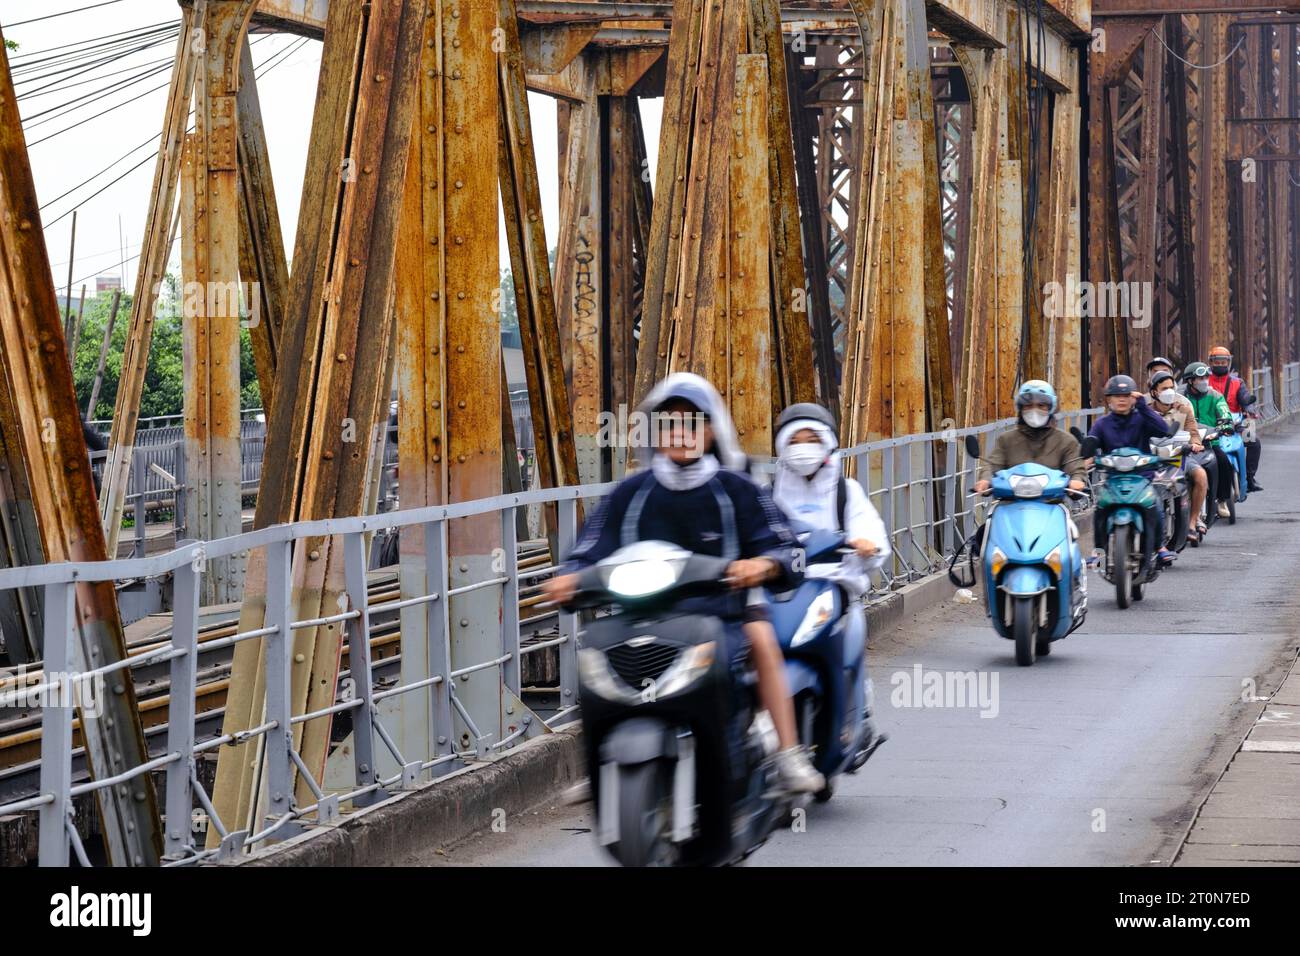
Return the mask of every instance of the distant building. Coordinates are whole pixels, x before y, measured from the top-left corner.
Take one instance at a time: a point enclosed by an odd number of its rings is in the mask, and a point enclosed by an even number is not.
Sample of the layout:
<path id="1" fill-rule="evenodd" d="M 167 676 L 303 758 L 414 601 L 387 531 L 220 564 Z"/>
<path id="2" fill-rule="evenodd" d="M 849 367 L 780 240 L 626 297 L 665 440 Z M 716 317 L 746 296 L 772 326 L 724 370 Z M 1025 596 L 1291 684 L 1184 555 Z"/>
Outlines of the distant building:
<path id="1" fill-rule="evenodd" d="M 105 292 L 110 292 L 122 288 L 121 280 L 119 276 L 111 276 L 97 276 L 95 282 L 95 295 Z"/>

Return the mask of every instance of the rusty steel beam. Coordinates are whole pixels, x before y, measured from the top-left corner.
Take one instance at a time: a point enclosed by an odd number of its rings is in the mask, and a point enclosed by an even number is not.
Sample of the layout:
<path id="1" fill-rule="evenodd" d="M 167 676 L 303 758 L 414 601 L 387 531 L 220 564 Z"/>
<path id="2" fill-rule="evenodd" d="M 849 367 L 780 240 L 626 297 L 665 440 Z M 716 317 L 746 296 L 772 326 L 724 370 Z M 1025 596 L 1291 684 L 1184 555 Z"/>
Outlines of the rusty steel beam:
<path id="1" fill-rule="evenodd" d="M 425 7 L 410 0 L 374 0 L 365 7 L 331 3 L 304 182 L 284 336 L 268 428 L 266 462 L 254 526 L 361 513 L 367 497 L 373 430 L 387 421 L 388 354 L 393 346 L 391 298 L 402 191 L 418 94 L 417 77 Z M 292 806 L 292 794 L 265 792 L 258 744 L 241 744 L 220 754 L 213 803 L 230 828 L 260 827 Z M 289 678 L 292 712 L 302 713 L 334 703 L 343 629 L 333 623 L 294 631 Z M 332 537 L 299 542 L 293 566 L 290 614 L 297 620 L 319 617 L 337 606 L 345 591 L 342 549 Z M 260 722 L 263 693 L 260 640 L 236 647 L 223 727 L 228 734 Z M 267 567 L 264 553 L 250 556 L 240 627 L 245 631 L 265 626 Z M 306 766 L 317 775 L 324 769 L 331 721 L 328 716 L 295 726 L 294 742 Z M 309 799 L 310 789 L 299 779 L 298 798 Z M 500 461 L 493 461 L 494 480 L 500 482 Z M 493 433 L 500 422 L 493 408 Z"/>
<path id="2" fill-rule="evenodd" d="M 665 322 L 665 301 L 675 277 L 681 233 L 670 226 L 679 220 L 685 205 L 685 177 L 689 152 L 686 132 L 693 106 L 693 86 L 691 79 L 698 71 L 701 22 L 699 4 L 690 0 L 675 0 L 673 26 L 669 44 L 652 221 L 647 250 L 645 288 L 633 397 L 634 403 L 639 403 L 661 377 L 672 332 L 671 310 Z"/>
<path id="3" fill-rule="evenodd" d="M 398 359 L 399 453 L 403 508 L 462 501 L 501 493 L 503 468 L 500 318 L 494 303 L 499 292 L 497 207 L 499 169 L 483 159 L 498 153 L 499 62 L 489 38 L 498 22 L 497 5 L 435 0 L 427 8 L 420 68 L 420 106 L 407 170 L 397 290 L 401 346 Z M 429 611 L 443 615 L 441 608 L 414 608 L 402 618 L 403 681 L 427 679 L 444 666 L 465 667 L 500 655 L 501 592 L 493 587 L 451 597 L 447 612 L 450 631 L 429 624 Z M 402 700 L 399 746 L 409 759 L 429 759 L 476 748 L 479 743 L 457 719 L 457 733 L 451 734 L 453 695 L 467 708 L 479 730 L 493 741 L 501 739 L 505 705 L 502 672 L 496 667 Z M 501 546 L 501 525 L 493 514 L 453 521 L 447 529 L 445 551 L 416 528 L 406 529 L 400 540 L 402 597 L 431 593 L 445 580 L 452 589 L 494 577 L 494 555 Z M 429 564 L 440 553 L 447 566 Z"/>
<path id="4" fill-rule="evenodd" d="M 49 562 L 90 562 L 107 560 L 106 542 L 99 520 L 88 453 L 76 400 L 51 267 L 42 234 L 39 206 L 5 46 L 0 36 L 0 373 L 4 377 L 5 442 L 20 449 L 6 460 L 22 459 L 44 559 Z M 98 714 L 86 709 L 80 713 L 85 754 L 92 778 L 101 779 L 126 773 L 149 759 L 131 679 L 121 672 L 107 678 Z M 152 778 L 147 774 L 96 793 L 105 848 L 111 863 L 118 865 L 157 865 L 163 847 L 160 820 Z M 79 672 L 120 662 L 127 654 L 112 581 L 76 584 L 74 667 Z M 65 635 L 45 635 L 46 640 L 62 640 Z"/>
<path id="5" fill-rule="evenodd" d="M 1199 186 L 1196 246 L 1198 285 L 1199 344 L 1204 348 L 1229 341 L 1228 197 L 1226 155 L 1227 78 L 1222 69 L 1201 71 L 1199 105 Z M 1226 39 L 1228 19 L 1225 15 L 1206 15 L 1200 17 L 1200 56 L 1205 63 L 1219 63 L 1227 52 Z"/>
<path id="6" fill-rule="evenodd" d="M 823 402 L 828 408 L 838 411 L 840 405 L 839 386 L 839 360 L 835 346 L 835 325 L 830 300 L 830 281 L 821 208 L 822 200 L 818 187 L 818 173 L 813 140 L 815 135 L 813 117 L 804 106 L 804 90 L 797 55 L 787 47 L 784 54 L 791 128 L 793 134 L 799 214 L 808 279 L 813 346 L 819 393 Z"/>
<path id="7" fill-rule="evenodd" d="M 1196 344 L 1197 316 L 1197 285 L 1199 281 L 1194 265 L 1191 183 L 1186 70 L 1185 65 L 1185 38 L 1182 17 L 1172 16 L 1165 19 L 1166 43 L 1171 54 L 1165 57 L 1165 76 L 1168 140 L 1166 156 L 1170 169 L 1170 227 L 1172 231 L 1173 257 L 1178 276 L 1177 299 L 1179 330 L 1177 353 L 1181 356 L 1199 354 Z M 1172 295 L 1166 295 L 1164 305 L 1166 328 Z M 1162 345 L 1167 355 L 1173 343 L 1171 335 Z"/>
<path id="8" fill-rule="evenodd" d="M 240 77 L 237 97 L 239 188 L 242 210 L 239 234 L 239 273 L 252 292 L 248 324 L 258 379 L 262 408 L 272 407 L 277 351 L 282 336 L 289 274 L 253 63 L 246 40 L 240 60 Z"/>
<path id="9" fill-rule="evenodd" d="M 0 374 L 0 568 L 31 566 L 45 563 L 37 517 L 20 440 L 20 413 L 11 396 L 6 376 Z M 0 591 L 0 632 L 5 638 L 5 654 L 0 660 L 9 665 L 24 665 L 41 658 L 43 647 L 43 594 L 41 588 L 23 588 Z"/>
<path id="10" fill-rule="evenodd" d="M 823 355 L 824 365 L 814 370 L 812 331 L 796 181 L 792 112 L 785 51 L 782 39 L 780 0 L 748 0 L 748 50 L 765 56 L 768 78 L 766 134 L 768 138 L 770 238 L 772 296 L 776 319 L 774 351 L 780 365 L 781 404 L 812 401 L 820 390 L 823 403 L 829 403 L 836 392 L 833 364 Z"/>
<path id="11" fill-rule="evenodd" d="M 135 434 L 153 330 L 153 318 L 172 243 L 171 225 L 175 206 L 183 138 L 187 128 L 191 97 L 201 59 L 193 41 L 207 3 L 230 2 L 230 0 L 199 0 L 191 7 L 183 7 L 179 34 L 145 226 L 115 402 L 108 458 L 104 468 L 99 506 L 109 554 L 116 554 L 124 507 L 129 484 Z"/>
<path id="12" fill-rule="evenodd" d="M 726 209 L 725 174 L 729 160 L 732 124 L 722 118 L 731 116 L 744 0 L 724 0 L 706 5 L 702 0 L 676 0 L 670 46 L 654 209 L 647 263 L 646 292 L 636 370 L 635 398 L 639 401 L 659 379 L 671 371 L 686 370 L 709 374 L 715 335 L 716 270 L 722 242 Z"/>
<path id="13" fill-rule="evenodd" d="M 1300 10 L 1300 3 L 1294 0 L 1214 0 L 1091 0 L 1092 17 L 1128 17 L 1159 16 L 1167 14 L 1215 14 L 1258 13 Z"/>
<path id="14" fill-rule="evenodd" d="M 241 292 L 239 284 L 240 228 L 244 210 L 239 193 L 237 96 L 247 28 L 255 6 L 253 0 L 209 0 L 198 25 L 203 41 L 195 82 L 195 134 L 186 142 L 193 146 L 182 163 L 183 318 L 185 383 L 184 428 L 187 528 L 191 537 L 211 541 L 241 533 L 240 364 Z M 238 601 L 243 586 L 243 560 L 238 555 L 214 559 L 202 577 L 201 600 L 205 605 Z"/>
<path id="15" fill-rule="evenodd" d="M 606 466 L 600 440 L 607 346 L 602 323 L 606 297 L 604 207 L 602 167 L 603 113 L 597 74 L 607 65 L 599 55 L 582 55 L 568 67 L 581 100 L 569 108 L 560 210 L 560 233 L 557 244 L 555 272 L 556 306 L 572 412 L 573 440 L 581 482 L 601 482 Z"/>
<path id="16" fill-rule="evenodd" d="M 851 277 L 841 394 L 840 441 L 848 447 L 880 432 L 887 411 L 875 395 L 873 375 L 879 376 L 878 344 L 884 325 L 882 295 L 890 282 L 883 268 L 888 266 L 886 215 L 886 172 L 890 163 L 892 120 L 898 28 L 894 4 L 855 4 L 863 45 L 861 61 L 869 66 L 863 78 L 861 117 L 863 145 L 858 188 L 859 203 L 853 226 L 855 255 Z"/>
<path id="17" fill-rule="evenodd" d="M 535 454 L 542 488 L 580 483 L 573 441 L 573 423 L 562 359 L 562 351 L 541 206 L 540 191 L 519 37 L 511 0 L 501 0 L 499 15 L 505 31 L 505 46 L 499 56 L 499 100 L 498 113 L 500 148 L 499 174 L 524 363 L 535 439 Z"/>
<path id="18" fill-rule="evenodd" d="M 772 358 L 774 311 L 770 294 L 771 242 L 772 219 L 770 215 L 768 129 L 771 113 L 768 102 L 772 82 L 766 55 L 750 53 L 738 57 L 730 168 L 728 172 L 728 238 L 723 248 L 716 334 L 720 345 L 712 377 L 731 410 L 743 451 L 752 456 L 772 455 L 772 409 L 775 384 L 769 373 Z"/>

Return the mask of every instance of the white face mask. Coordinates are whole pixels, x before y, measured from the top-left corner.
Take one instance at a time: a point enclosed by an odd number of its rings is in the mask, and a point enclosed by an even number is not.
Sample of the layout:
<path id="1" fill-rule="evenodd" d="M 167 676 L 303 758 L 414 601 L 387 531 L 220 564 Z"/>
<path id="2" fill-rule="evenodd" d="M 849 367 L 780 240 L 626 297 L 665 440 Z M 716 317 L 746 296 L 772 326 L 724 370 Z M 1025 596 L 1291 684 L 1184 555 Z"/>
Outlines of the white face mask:
<path id="1" fill-rule="evenodd" d="M 1046 425 L 1050 417 L 1050 414 L 1039 409 L 1027 408 L 1022 413 L 1022 418 L 1027 425 L 1033 428 L 1040 428 Z"/>
<path id="2" fill-rule="evenodd" d="M 1176 399 L 1178 394 L 1174 388 L 1166 388 L 1158 393 L 1157 398 L 1162 404 L 1169 405 L 1173 405 Z"/>
<path id="3" fill-rule="evenodd" d="M 799 475 L 807 477 L 817 471 L 825 461 L 829 453 L 819 441 L 788 445 L 781 457 L 782 463 Z"/>
<path id="4" fill-rule="evenodd" d="M 1209 389 L 1209 384 L 1207 379 L 1198 379 L 1191 382 L 1191 389 L 1199 395 L 1204 395 L 1208 393 Z"/>

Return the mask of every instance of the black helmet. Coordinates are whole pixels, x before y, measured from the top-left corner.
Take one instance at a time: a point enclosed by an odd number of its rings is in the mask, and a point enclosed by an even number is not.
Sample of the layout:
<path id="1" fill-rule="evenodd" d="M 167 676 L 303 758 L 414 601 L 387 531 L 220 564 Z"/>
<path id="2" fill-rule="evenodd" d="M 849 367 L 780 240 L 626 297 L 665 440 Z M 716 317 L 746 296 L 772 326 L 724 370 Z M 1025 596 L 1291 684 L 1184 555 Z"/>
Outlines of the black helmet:
<path id="1" fill-rule="evenodd" d="M 1155 389 L 1158 384 L 1162 381 L 1168 380 L 1172 382 L 1177 382 L 1172 372 L 1163 371 L 1152 374 L 1149 379 L 1148 388 Z"/>
<path id="2" fill-rule="evenodd" d="M 1195 361 L 1188 364 L 1184 370 L 1183 375 L 1184 381 L 1190 381 L 1195 378 L 1206 377 L 1210 376 L 1210 368 L 1205 362 Z"/>
<path id="3" fill-rule="evenodd" d="M 1171 370 L 1175 368 L 1175 364 L 1168 358 L 1161 356 L 1156 356 L 1146 364 L 1146 371 L 1149 373 L 1154 366 L 1159 365 L 1165 365 Z"/>
<path id="4" fill-rule="evenodd" d="M 1111 377 L 1106 383 L 1104 393 L 1106 396 L 1127 395 L 1137 391 L 1137 385 L 1133 378 L 1127 375 L 1120 374 Z"/>
<path id="5" fill-rule="evenodd" d="M 812 420 L 823 424 L 834 432 L 838 429 L 830 411 L 823 406 L 816 403 L 807 402 L 793 404 L 785 409 L 778 418 L 775 424 L 775 431 L 779 433 L 790 422 L 798 420 Z"/>

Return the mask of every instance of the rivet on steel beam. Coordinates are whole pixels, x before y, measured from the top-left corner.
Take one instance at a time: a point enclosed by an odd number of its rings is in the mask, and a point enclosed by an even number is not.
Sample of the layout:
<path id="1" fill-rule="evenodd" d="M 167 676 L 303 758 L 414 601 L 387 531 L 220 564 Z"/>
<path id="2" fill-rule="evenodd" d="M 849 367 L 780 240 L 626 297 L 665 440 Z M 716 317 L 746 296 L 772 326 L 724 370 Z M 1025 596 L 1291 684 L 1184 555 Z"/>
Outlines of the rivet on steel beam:
<path id="1" fill-rule="evenodd" d="M 464 184 L 463 181 L 459 179 L 455 181 L 455 188 L 459 189 L 463 188 Z"/>
<path id="2" fill-rule="evenodd" d="M 466 459 L 467 458 L 463 455 L 459 455 L 458 458 L 458 462 L 460 463 L 464 463 Z"/>
<path id="3" fill-rule="evenodd" d="M 354 267 L 360 265 L 360 260 L 354 257 L 350 259 L 350 265 Z"/>
<path id="4" fill-rule="evenodd" d="M 431 298 L 435 301 L 440 301 L 440 293 L 436 291 L 432 293 Z"/>
<path id="5" fill-rule="evenodd" d="M 455 236 L 455 244 L 459 245 L 463 244 L 464 240 L 462 236 Z"/>
<path id="6" fill-rule="evenodd" d="M 294 656 L 295 663 L 301 663 L 305 662 L 305 654 L 299 653 Z M 317 556 L 317 552 L 312 552 L 312 559 L 315 560 Z"/>
<path id="7" fill-rule="evenodd" d="M 340 352 L 336 354 L 336 359 L 338 362 L 342 362 L 346 361 L 347 357 L 345 353 Z"/>
<path id="8" fill-rule="evenodd" d="M 458 402 L 458 408 L 464 409 L 466 406 L 466 404 L 464 400 L 462 400 Z M 466 570 L 463 567 L 462 570 Z"/>
<path id="9" fill-rule="evenodd" d="M 462 123 L 457 123 L 454 127 L 454 132 L 458 134 L 462 133 L 464 128 Z"/>

